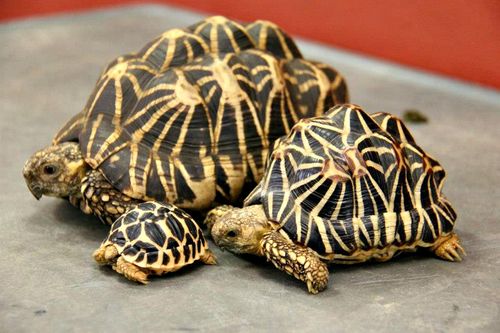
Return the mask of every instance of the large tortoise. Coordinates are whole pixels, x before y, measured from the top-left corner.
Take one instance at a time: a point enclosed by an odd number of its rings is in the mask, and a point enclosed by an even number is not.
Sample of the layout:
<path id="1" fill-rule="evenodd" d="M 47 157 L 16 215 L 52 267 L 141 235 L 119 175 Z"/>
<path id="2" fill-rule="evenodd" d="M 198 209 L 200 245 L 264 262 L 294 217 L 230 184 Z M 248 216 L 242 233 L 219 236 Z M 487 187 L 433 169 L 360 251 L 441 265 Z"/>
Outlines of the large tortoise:
<path id="1" fill-rule="evenodd" d="M 148 44 L 138 53 L 122 56 L 111 63 L 101 76 L 85 108 L 68 122 L 55 137 L 51 146 L 36 153 L 26 162 L 23 172 L 29 189 L 38 200 L 43 195 L 67 198 L 86 213 L 93 213 L 109 224 L 139 202 L 150 200 L 164 201 L 185 209 L 202 211 L 218 203 L 234 203 L 251 190 L 263 175 L 265 158 L 275 139 L 288 132 L 299 119 L 321 114 L 334 104 L 347 101 L 348 96 L 344 80 L 335 70 L 326 65 L 304 60 L 294 43 L 280 28 L 269 22 L 258 21 L 245 26 L 221 17 L 211 17 L 188 28 L 169 30 Z"/>
<path id="2" fill-rule="evenodd" d="M 245 201 L 245 207 L 241 209 L 224 206 L 215 209 L 208 214 L 207 222 L 212 228 L 212 235 L 217 245 L 236 253 L 248 253 L 265 256 L 278 268 L 307 283 L 309 292 L 316 293 L 327 287 L 329 274 L 325 262 L 354 263 L 370 260 L 387 261 L 397 252 L 419 248 L 428 248 L 441 258 L 452 261 L 462 260 L 459 251 L 465 254 L 453 229 L 456 218 L 453 208 L 442 193 L 445 172 L 439 163 L 418 146 L 407 128 L 397 117 L 383 113 L 368 115 L 357 106 L 348 104 L 335 107 L 323 116 L 299 121 L 288 136 L 276 142 L 265 176 Z"/>

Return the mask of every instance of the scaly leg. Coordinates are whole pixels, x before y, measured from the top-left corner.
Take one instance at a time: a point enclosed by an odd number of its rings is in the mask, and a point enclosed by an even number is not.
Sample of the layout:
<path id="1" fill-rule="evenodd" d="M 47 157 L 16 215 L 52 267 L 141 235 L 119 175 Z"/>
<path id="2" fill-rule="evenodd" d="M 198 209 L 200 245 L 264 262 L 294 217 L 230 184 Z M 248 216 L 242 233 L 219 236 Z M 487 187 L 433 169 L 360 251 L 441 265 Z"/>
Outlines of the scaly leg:
<path id="1" fill-rule="evenodd" d="M 126 261 L 119 255 L 118 251 L 114 245 L 105 245 L 96 250 L 93 255 L 94 259 L 100 264 L 106 265 L 107 264 L 111 265 L 114 270 L 118 273 L 124 275 L 127 279 L 145 284 L 149 283 L 147 279 L 149 274 L 149 270 L 144 269 Z"/>
<path id="2" fill-rule="evenodd" d="M 135 265 L 124 260 L 123 257 L 119 257 L 115 264 L 111 267 L 118 273 L 124 275 L 127 279 L 144 284 L 148 284 L 148 279 L 149 271 L 145 269 L 139 267 Z"/>
<path id="3" fill-rule="evenodd" d="M 460 241 L 458 237 L 455 233 L 450 234 L 452 235 L 443 236 L 439 238 L 435 244 L 431 249 L 437 256 L 443 259 L 450 261 L 461 261 L 462 257 L 466 255 L 465 251 L 461 245 L 460 246 Z"/>
<path id="4" fill-rule="evenodd" d="M 215 265 L 217 264 L 217 260 L 215 256 L 211 250 L 207 249 L 206 249 L 204 254 L 200 257 L 201 262 L 208 265 Z"/>
<path id="5" fill-rule="evenodd" d="M 329 276 L 328 268 L 312 250 L 306 247 L 291 243 L 277 232 L 273 231 L 263 236 L 261 243 L 262 252 L 277 268 L 298 279 L 306 283 L 309 292 L 315 294 L 327 288 Z"/>
<path id="6" fill-rule="evenodd" d="M 92 170 L 87 173 L 86 177 L 82 180 L 81 185 L 82 203 L 80 203 L 81 209 L 87 214 L 92 213 L 96 215 L 105 223 L 110 225 L 119 217 L 127 211 L 131 209 L 141 201 L 127 196 L 114 188 L 102 175 L 98 170 Z"/>

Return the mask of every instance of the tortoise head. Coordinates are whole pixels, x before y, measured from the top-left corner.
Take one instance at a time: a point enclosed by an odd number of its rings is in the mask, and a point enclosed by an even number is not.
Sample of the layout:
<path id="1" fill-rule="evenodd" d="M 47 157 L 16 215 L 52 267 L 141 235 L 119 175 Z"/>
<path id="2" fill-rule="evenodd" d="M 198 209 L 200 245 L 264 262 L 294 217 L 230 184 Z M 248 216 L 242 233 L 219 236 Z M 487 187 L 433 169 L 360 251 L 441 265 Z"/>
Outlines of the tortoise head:
<path id="1" fill-rule="evenodd" d="M 267 233 L 273 231 L 273 227 L 269 222 L 266 216 L 262 205 L 254 205 L 242 208 L 234 208 L 228 209 L 224 207 L 226 211 L 222 214 L 214 213 L 210 212 L 209 214 L 214 220 L 211 229 L 211 234 L 217 246 L 222 249 L 226 249 L 234 253 L 245 253 L 258 255 L 262 255 L 261 246 L 261 241 L 263 236 Z M 218 208 L 213 209 L 218 211 Z"/>
<path id="2" fill-rule="evenodd" d="M 59 197 L 67 197 L 80 191 L 80 183 L 86 172 L 87 166 L 82 156 L 79 145 L 73 142 L 67 142 L 56 145 L 50 146 L 35 153 L 27 161 L 23 169 L 23 174 L 28 187 L 35 198 L 40 199 L 43 195 Z"/>

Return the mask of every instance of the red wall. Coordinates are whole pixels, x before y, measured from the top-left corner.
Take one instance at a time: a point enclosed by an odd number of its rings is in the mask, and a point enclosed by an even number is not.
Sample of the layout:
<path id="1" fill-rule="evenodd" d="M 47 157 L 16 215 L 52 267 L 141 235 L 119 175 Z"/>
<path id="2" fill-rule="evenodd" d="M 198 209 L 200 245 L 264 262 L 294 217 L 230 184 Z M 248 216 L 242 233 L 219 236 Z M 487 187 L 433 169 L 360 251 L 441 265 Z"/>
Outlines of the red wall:
<path id="1" fill-rule="evenodd" d="M 500 89 L 500 0 L 416 0 L 412 1 L 398 0 L 219 0 L 163 0 L 151 1 L 129 0 L 90 0 L 84 1 L 62 0 L 1 0 L 0 19 L 11 19 L 26 16 L 65 11 L 81 10 L 118 4 L 151 2 L 176 4 L 175 5 L 244 20 L 267 19 L 277 23 L 290 33 L 348 49 L 412 66 L 479 83 Z"/>

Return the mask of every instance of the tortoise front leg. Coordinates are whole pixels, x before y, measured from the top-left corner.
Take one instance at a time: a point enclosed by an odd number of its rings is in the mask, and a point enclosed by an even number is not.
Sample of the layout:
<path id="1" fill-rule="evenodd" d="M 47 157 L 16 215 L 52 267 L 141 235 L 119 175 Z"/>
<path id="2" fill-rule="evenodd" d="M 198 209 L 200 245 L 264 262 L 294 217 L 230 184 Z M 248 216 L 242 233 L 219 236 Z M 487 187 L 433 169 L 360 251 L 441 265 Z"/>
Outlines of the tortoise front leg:
<path id="1" fill-rule="evenodd" d="M 114 188 L 104 177 L 99 171 L 91 169 L 83 179 L 81 183 L 81 191 L 82 197 L 80 207 L 85 213 L 98 215 L 102 222 L 110 225 L 123 214 L 141 202 L 140 200 L 134 199 L 122 193 Z"/>
<path id="2" fill-rule="evenodd" d="M 306 283 L 309 292 L 315 294 L 327 288 L 329 276 L 329 272 L 326 264 L 320 260 L 316 253 L 309 248 L 296 244 L 290 242 L 277 232 L 274 231 L 264 235 L 261 241 L 262 254 L 266 256 L 268 260 L 272 262 L 274 266 L 290 275 Z"/>

